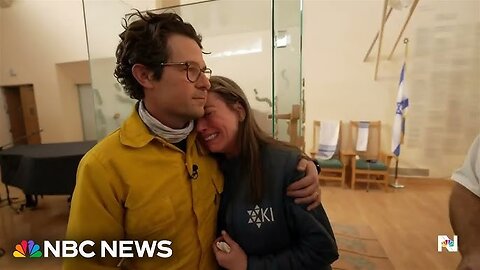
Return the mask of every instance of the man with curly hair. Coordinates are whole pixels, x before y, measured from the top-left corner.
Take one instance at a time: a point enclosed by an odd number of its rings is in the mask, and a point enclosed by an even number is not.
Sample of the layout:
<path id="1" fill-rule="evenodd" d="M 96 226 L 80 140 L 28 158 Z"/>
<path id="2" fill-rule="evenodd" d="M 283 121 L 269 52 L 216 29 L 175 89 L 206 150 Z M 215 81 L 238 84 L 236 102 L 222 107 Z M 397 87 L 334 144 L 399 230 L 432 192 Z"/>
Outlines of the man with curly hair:
<path id="1" fill-rule="evenodd" d="M 141 258 L 135 257 L 124 259 L 96 256 L 90 259 L 79 258 L 65 259 L 64 270 L 81 270 L 114 269 L 119 266 L 123 269 L 217 269 L 212 244 L 216 236 L 216 217 L 223 188 L 223 178 L 215 159 L 196 141 L 196 133 L 192 132 L 195 119 L 203 116 L 211 71 L 205 64 L 202 53 L 201 37 L 190 24 L 185 22 L 178 15 L 171 13 L 158 14 L 137 12 L 128 19 L 136 18 L 132 23 L 126 23 L 116 53 L 117 62 L 114 74 L 129 96 L 138 101 L 130 117 L 115 131 L 102 140 L 83 157 L 78 169 L 76 187 L 73 196 L 66 238 L 80 242 L 87 239 L 96 242 L 94 249 L 97 253 L 100 240 L 110 241 L 123 239 L 136 240 L 170 240 L 171 258 Z M 304 163 L 308 176 L 289 187 L 289 193 L 302 203 L 316 204 L 318 195 L 317 173 L 312 162 Z"/>

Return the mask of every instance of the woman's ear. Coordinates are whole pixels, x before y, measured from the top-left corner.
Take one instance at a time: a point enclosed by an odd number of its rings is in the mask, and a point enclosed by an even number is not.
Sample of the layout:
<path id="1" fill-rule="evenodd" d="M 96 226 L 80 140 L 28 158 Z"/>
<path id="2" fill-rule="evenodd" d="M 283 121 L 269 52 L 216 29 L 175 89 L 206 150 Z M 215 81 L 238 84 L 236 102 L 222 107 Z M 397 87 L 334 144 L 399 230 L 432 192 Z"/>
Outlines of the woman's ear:
<path id="1" fill-rule="evenodd" d="M 132 74 L 137 81 L 141 85 L 145 88 L 153 88 L 153 83 L 152 85 L 153 77 L 153 72 L 151 71 L 145 66 L 141 64 L 134 64 L 132 68 Z"/>
<path id="2" fill-rule="evenodd" d="M 240 122 L 243 122 L 245 120 L 246 114 L 245 108 L 239 103 L 237 102 L 238 103 L 234 104 L 234 108 L 235 110 L 238 114 Z"/>

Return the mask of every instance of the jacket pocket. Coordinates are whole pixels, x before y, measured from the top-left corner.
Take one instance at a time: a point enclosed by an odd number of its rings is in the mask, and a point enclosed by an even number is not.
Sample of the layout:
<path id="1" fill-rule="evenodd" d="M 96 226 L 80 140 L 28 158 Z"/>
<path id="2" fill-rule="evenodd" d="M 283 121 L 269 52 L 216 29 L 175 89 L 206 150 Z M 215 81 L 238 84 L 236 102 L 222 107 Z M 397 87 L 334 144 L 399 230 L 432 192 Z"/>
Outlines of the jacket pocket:
<path id="1" fill-rule="evenodd" d="M 138 239 L 145 238 L 145 239 L 163 237 L 169 237 L 173 235 L 175 231 L 175 221 L 176 217 L 172 201 L 169 197 L 157 197 L 148 205 L 134 209 L 129 209 L 127 212 L 127 217 L 126 219 L 128 232 L 134 237 Z"/>

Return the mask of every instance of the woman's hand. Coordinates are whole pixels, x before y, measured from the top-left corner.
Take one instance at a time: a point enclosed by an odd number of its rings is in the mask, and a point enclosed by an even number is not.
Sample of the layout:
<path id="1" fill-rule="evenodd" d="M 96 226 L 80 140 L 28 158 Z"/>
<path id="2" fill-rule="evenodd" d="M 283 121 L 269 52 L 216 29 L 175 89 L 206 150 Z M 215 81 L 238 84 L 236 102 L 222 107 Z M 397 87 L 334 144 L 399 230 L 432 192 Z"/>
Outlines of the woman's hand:
<path id="1" fill-rule="evenodd" d="M 222 235 L 215 240 L 213 244 L 213 250 L 217 261 L 219 265 L 229 270 L 247 270 L 247 256 L 240 246 L 229 236 L 227 232 L 222 231 Z M 229 245 L 231 250 L 230 253 L 225 252 L 219 249 L 215 244 L 220 241 L 224 241 Z"/>

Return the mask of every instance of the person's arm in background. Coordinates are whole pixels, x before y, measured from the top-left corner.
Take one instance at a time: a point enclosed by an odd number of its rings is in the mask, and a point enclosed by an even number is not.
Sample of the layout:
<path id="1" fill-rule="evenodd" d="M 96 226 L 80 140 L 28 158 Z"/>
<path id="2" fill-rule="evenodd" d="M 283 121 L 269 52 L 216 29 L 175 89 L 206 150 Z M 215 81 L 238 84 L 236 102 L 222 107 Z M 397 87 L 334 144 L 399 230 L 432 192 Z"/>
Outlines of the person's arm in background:
<path id="1" fill-rule="evenodd" d="M 450 198 L 449 207 L 450 221 L 455 234 L 458 235 L 458 243 L 462 259 L 458 267 L 459 270 L 480 269 L 480 135 L 475 140 L 470 148 L 464 163 L 462 167 L 452 174 L 452 179 L 456 182 L 452 190 Z"/>
<path id="2" fill-rule="evenodd" d="M 450 199 L 450 219 L 453 230 L 456 235 L 458 235 L 458 243 L 461 255 L 462 255 L 462 260 L 458 268 L 460 270 L 469 270 L 480 269 L 480 198 L 459 183 L 455 183 Z"/>
<path id="3" fill-rule="evenodd" d="M 310 210 L 314 209 L 321 204 L 321 192 L 318 179 L 319 167 L 310 159 L 305 158 L 307 157 L 302 157 L 297 165 L 297 171 L 301 173 L 305 173 L 305 176 L 293 183 L 288 186 L 287 191 L 287 196 L 294 198 L 295 203 L 300 204 L 308 205 L 307 209 Z"/>
<path id="4" fill-rule="evenodd" d="M 78 243 L 84 240 L 92 240 L 95 244 L 95 258 L 85 259 L 80 257 L 64 259 L 63 270 L 111 270 L 116 269 L 120 259 L 114 258 L 101 258 L 99 252 L 100 240 L 118 240 L 124 238 L 123 217 L 123 205 L 121 201 L 121 188 L 119 184 L 114 182 L 115 178 L 102 164 L 92 152 L 81 160 L 77 173 L 77 181 L 72 200 L 70 213 L 66 236 L 66 240 L 74 240 Z"/>

